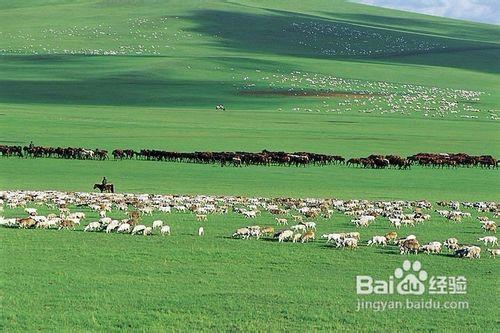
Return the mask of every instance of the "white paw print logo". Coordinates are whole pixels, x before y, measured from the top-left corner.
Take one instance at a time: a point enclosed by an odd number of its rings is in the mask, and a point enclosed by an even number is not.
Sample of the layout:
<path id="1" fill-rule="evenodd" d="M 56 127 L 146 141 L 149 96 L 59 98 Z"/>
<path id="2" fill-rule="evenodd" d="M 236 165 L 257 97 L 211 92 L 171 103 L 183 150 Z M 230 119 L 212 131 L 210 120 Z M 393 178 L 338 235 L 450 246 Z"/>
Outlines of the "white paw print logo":
<path id="1" fill-rule="evenodd" d="M 404 260 L 402 268 L 396 268 L 394 274 L 395 278 L 399 279 L 404 278 L 397 285 L 397 292 L 402 295 L 422 295 L 425 291 L 425 285 L 421 282 L 426 280 L 428 276 L 427 272 L 421 269 L 421 264 L 419 261 L 415 261 L 413 264 L 408 260 Z"/>

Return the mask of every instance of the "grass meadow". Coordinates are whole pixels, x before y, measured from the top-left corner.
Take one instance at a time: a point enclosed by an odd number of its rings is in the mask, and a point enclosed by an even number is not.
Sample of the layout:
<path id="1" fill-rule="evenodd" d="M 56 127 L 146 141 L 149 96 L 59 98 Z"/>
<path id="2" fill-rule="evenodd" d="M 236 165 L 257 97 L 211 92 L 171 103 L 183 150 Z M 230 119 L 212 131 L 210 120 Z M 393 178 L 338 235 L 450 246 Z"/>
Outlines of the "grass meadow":
<path id="1" fill-rule="evenodd" d="M 150 225 L 154 219 L 162 219 L 172 227 L 172 235 L 163 237 L 157 234 L 151 237 L 85 232 L 80 227 L 76 231 L 3 229 L 0 234 L 3 249 L 2 266 L 4 295 L 2 315 L 5 329 L 23 331 L 46 330 L 94 330 L 243 331 L 321 330 L 368 331 L 383 329 L 430 331 L 440 327 L 449 330 L 475 330 L 480 326 L 483 331 L 493 332 L 498 323 L 487 309 L 497 303 L 493 295 L 498 289 L 493 281 L 500 271 L 496 262 L 485 253 L 480 260 L 461 260 L 449 256 L 445 250 L 441 255 L 400 256 L 396 246 L 378 247 L 362 246 L 355 251 L 337 249 L 319 241 L 307 244 L 281 243 L 267 239 L 242 240 L 229 238 L 235 229 L 249 224 L 248 220 L 234 214 L 210 216 L 208 222 L 202 222 L 206 233 L 204 237 L 197 237 L 198 223 L 191 213 L 145 216 L 141 222 Z M 418 259 L 429 275 L 467 276 L 467 295 L 434 295 L 429 298 L 444 301 L 467 301 L 470 308 L 461 310 L 435 309 L 372 311 L 358 310 L 357 299 L 382 301 L 397 300 L 405 301 L 406 296 L 356 296 L 355 275 L 371 275 L 375 278 L 386 279 L 402 264 L 403 259 Z M 432 220 L 414 228 L 401 228 L 400 234 L 414 233 L 424 242 L 455 236 L 465 243 L 477 243 L 475 239 L 483 234 L 476 221 L 466 220 L 459 225 L 433 215 Z M 349 231 L 354 229 L 346 216 L 335 214 L 330 220 L 318 219 L 318 234 L 336 231 Z M 392 230 L 387 222 L 380 220 L 367 229 L 360 230 L 363 244 L 373 235 L 382 234 Z M 274 225 L 273 216 L 264 214 L 251 223 L 263 225 Z M 90 221 L 97 218 L 97 214 L 85 210 Z M 10 211 L 5 215 L 18 216 L 23 210 Z M 113 212 L 110 217 L 125 218 L 123 213 Z"/>

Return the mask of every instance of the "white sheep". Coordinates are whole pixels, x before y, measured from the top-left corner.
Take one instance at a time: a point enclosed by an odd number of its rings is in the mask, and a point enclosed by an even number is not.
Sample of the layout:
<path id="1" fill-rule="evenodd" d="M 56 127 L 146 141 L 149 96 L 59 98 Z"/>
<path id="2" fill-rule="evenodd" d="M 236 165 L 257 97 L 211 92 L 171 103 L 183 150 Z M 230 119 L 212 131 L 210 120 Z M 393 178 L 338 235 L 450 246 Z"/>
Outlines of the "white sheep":
<path id="1" fill-rule="evenodd" d="M 421 246 L 420 250 L 423 251 L 429 255 L 431 253 L 440 253 L 442 244 L 439 242 L 431 242 L 422 246 Z"/>
<path id="2" fill-rule="evenodd" d="M 489 251 L 491 255 L 493 258 L 496 258 L 497 255 L 500 255 L 500 249 L 487 249 L 488 253 Z"/>
<path id="3" fill-rule="evenodd" d="M 344 236 L 343 234 L 335 233 L 332 233 L 328 234 L 324 234 L 320 237 L 327 240 L 326 243 L 329 243 L 333 241 L 335 242 L 339 242 Z"/>
<path id="4" fill-rule="evenodd" d="M 152 227 L 146 227 L 143 231 L 143 235 L 148 236 L 146 235 L 151 235 L 153 230 Z"/>
<path id="5" fill-rule="evenodd" d="M 314 222 L 304 222 L 300 224 L 304 225 L 306 228 L 316 230 L 316 223 Z"/>
<path id="6" fill-rule="evenodd" d="M 392 226 L 393 226 L 397 229 L 401 228 L 401 219 L 397 218 L 390 218 L 389 220 Z"/>
<path id="7" fill-rule="evenodd" d="M 290 227 L 290 229 L 296 232 L 300 232 L 298 231 L 305 232 L 306 230 L 306 226 L 302 224 L 298 224 L 300 225 L 294 225 Z"/>
<path id="8" fill-rule="evenodd" d="M 114 220 L 110 222 L 106 228 L 106 233 L 109 233 L 117 228 L 119 228 L 120 225 L 118 221 Z"/>
<path id="9" fill-rule="evenodd" d="M 32 216 L 36 216 L 37 214 L 37 209 L 35 208 L 25 208 L 25 212 L 29 214 L 28 215 Z"/>
<path id="10" fill-rule="evenodd" d="M 154 229 L 161 228 L 163 225 L 163 221 L 161 220 L 155 220 L 154 222 L 153 220 L 152 229 Z"/>
<path id="11" fill-rule="evenodd" d="M 337 247 L 347 247 L 352 249 L 357 248 L 358 244 L 358 240 L 355 238 L 346 238 L 337 243 Z"/>
<path id="12" fill-rule="evenodd" d="M 171 231 L 170 226 L 166 225 L 165 225 L 161 227 L 160 232 L 161 235 L 167 235 L 165 234 L 171 235 Z"/>
<path id="13" fill-rule="evenodd" d="M 387 238 L 384 236 L 373 236 L 372 239 L 367 242 L 367 245 L 370 246 L 374 244 L 385 246 L 387 245 Z"/>
<path id="14" fill-rule="evenodd" d="M 498 242 L 497 237 L 493 236 L 486 236 L 484 237 L 476 239 L 485 243 L 485 245 L 489 245 L 487 244 L 490 243 L 493 245 L 498 245 Z"/>
<path id="15" fill-rule="evenodd" d="M 205 232 L 203 227 L 199 227 L 198 232 L 198 236 L 204 236 Z"/>
<path id="16" fill-rule="evenodd" d="M 146 228 L 146 226 L 144 225 L 136 225 L 133 229 L 131 234 L 133 235 L 136 234 L 142 233 Z"/>
<path id="17" fill-rule="evenodd" d="M 102 217 L 99 219 L 99 223 L 100 222 L 104 225 L 108 225 L 110 222 L 111 224 L 112 218 L 108 217 Z"/>
<path id="18" fill-rule="evenodd" d="M 284 230 L 278 237 L 278 241 L 281 242 L 285 241 L 285 240 L 289 239 L 293 236 L 294 232 L 291 230 Z"/>
<path id="19" fill-rule="evenodd" d="M 250 218 L 255 218 L 257 213 L 256 211 L 244 211 L 242 214 L 245 216 L 243 217 Z"/>
<path id="20" fill-rule="evenodd" d="M 302 235 L 303 234 L 297 233 L 295 234 L 294 234 L 292 238 L 292 242 L 295 243 L 301 239 Z"/>
<path id="21" fill-rule="evenodd" d="M 97 231 L 101 229 L 101 223 L 97 222 L 91 222 L 84 228 L 84 232 L 89 231 Z"/>
<path id="22" fill-rule="evenodd" d="M 131 229 L 131 225 L 128 223 L 125 223 L 121 224 L 118 228 L 117 233 L 130 233 Z"/>
<path id="23" fill-rule="evenodd" d="M 171 207 L 169 206 L 161 206 L 157 209 L 161 212 L 164 213 L 171 213 Z"/>

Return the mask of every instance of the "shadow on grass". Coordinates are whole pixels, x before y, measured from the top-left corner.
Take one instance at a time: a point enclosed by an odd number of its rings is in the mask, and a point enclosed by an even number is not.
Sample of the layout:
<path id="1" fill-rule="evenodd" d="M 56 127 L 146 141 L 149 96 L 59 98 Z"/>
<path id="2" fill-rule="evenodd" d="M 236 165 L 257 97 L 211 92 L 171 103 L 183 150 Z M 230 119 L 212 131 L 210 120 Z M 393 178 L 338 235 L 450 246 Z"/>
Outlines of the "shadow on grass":
<path id="1" fill-rule="evenodd" d="M 262 10 L 260 14 L 243 12 L 216 10 L 199 10 L 186 17 L 197 25 L 191 31 L 216 38 L 218 44 L 222 47 L 243 52 L 252 52 L 320 58 L 329 58 L 369 62 L 373 61 L 390 64 L 408 64 L 453 67 L 486 72 L 498 72 L 498 66 L 487 64 L 476 59 L 464 59 L 460 53 L 474 51 L 481 53 L 487 51 L 498 53 L 500 45 L 493 43 L 478 42 L 423 34 L 409 30 L 405 31 L 388 29 L 379 23 L 385 19 L 399 26 L 418 26 L 429 27 L 434 24 L 423 20 L 370 15 L 363 17 L 347 16 L 343 19 L 330 19 L 322 17 L 276 10 Z M 446 31 L 448 35 L 459 35 L 461 27 L 451 24 L 442 23 L 438 28 Z M 483 28 L 480 35 L 493 36 L 499 31 L 494 28 Z M 371 26 L 364 26 L 352 23 L 361 20 L 369 21 Z M 455 53 L 459 55 L 450 61 L 449 57 Z"/>

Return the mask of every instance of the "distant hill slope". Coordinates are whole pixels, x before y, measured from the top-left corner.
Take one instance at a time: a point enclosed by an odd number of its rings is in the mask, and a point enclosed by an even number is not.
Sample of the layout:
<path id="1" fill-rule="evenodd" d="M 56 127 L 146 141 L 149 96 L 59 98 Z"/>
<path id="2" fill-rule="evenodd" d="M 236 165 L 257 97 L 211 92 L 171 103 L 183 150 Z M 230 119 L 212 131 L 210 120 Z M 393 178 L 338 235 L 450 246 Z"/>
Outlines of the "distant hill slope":
<path id="1" fill-rule="evenodd" d="M 341 1 L 245 1 L 237 2 L 193 1 L 163 2 L 154 0 L 125 2 L 112 0 L 92 1 L 47 1 L 2 1 L 0 17 L 2 22 L 1 44 L 3 53 L 42 54 L 65 54 L 82 53 L 91 54 L 174 55 L 192 55 L 195 47 L 197 54 L 244 53 L 288 54 L 313 57 L 363 57 L 457 50 L 497 48 L 500 44 L 500 27 L 439 18 L 367 6 Z"/>
<path id="2" fill-rule="evenodd" d="M 114 105 L 141 105 L 203 107 L 222 101 L 235 107 L 274 108 L 288 106 L 313 107 L 305 99 L 299 103 L 279 97 L 241 95 L 239 90 L 251 87 L 276 86 L 283 89 L 304 88 L 304 83 L 274 82 L 283 74 L 285 82 L 293 71 L 307 72 L 311 77 L 318 75 L 324 78 L 345 78 L 408 83 L 484 91 L 483 98 L 489 110 L 497 107 L 498 77 L 500 70 L 500 27 L 415 14 L 340 1 L 325 0 L 303 1 L 178 1 L 57 0 L 23 1 L 6 0 L 0 3 L 0 102 Z M 349 88 L 354 90 L 366 87 L 366 83 Z"/>

